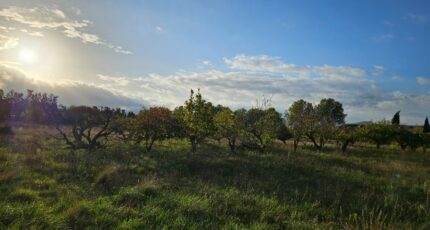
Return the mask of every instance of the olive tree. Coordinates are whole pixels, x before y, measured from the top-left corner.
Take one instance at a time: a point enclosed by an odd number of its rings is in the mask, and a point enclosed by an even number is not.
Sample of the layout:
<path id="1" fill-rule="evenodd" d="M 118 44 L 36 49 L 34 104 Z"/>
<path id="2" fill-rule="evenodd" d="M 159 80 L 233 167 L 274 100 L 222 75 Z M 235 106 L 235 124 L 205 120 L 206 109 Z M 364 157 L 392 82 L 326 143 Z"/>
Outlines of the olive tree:
<path id="1" fill-rule="evenodd" d="M 84 148 L 93 149 L 91 148 L 101 147 L 100 141 L 108 136 L 114 131 L 110 129 L 111 122 L 115 116 L 115 110 L 105 107 L 97 108 L 99 107 L 77 106 L 72 106 L 68 108 L 64 107 L 60 110 L 58 118 L 56 122 L 56 128 L 62 137 L 69 146 L 74 149 Z"/>

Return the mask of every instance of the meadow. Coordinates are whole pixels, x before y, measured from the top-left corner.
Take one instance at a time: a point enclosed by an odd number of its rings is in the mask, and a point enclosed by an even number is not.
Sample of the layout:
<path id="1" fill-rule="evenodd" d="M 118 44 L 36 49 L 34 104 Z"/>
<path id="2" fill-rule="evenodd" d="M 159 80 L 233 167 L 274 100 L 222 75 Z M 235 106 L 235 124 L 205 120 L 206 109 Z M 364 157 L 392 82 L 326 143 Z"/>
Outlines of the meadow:
<path id="1" fill-rule="evenodd" d="M 426 229 L 430 228 L 430 155 L 421 151 L 403 151 L 396 145 L 383 146 L 379 149 L 363 143 L 356 143 L 349 148 L 347 153 L 342 153 L 336 143 L 329 143 L 323 152 L 317 152 L 309 142 L 293 153 L 291 143 L 276 142 L 263 152 L 239 149 L 233 154 L 224 141 L 205 140 L 195 152 L 191 152 L 189 141 L 178 139 L 170 139 L 156 142 L 153 150 L 149 152 L 141 145 L 125 144 L 113 138 L 105 139 L 104 148 L 71 150 L 62 140 L 58 139 L 54 129 L 43 126 L 13 126 L 14 135 L 2 138 L 0 146 L 0 229 Z"/>

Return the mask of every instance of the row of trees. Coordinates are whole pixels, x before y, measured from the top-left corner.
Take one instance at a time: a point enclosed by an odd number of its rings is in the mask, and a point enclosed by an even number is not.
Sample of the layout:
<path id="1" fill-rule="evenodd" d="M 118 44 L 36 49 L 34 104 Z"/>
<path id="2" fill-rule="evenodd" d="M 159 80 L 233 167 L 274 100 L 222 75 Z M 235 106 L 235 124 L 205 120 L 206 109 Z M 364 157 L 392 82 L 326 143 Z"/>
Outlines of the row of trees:
<path id="1" fill-rule="evenodd" d="M 48 123 L 57 118 L 58 105 L 57 101 L 58 97 L 51 94 L 41 93 L 34 92 L 33 90 L 27 90 L 27 94 L 20 93 L 13 91 L 13 90 L 7 93 L 0 89 L 0 123 L 6 121 L 18 121 L 34 123 Z"/>
<path id="2" fill-rule="evenodd" d="M 346 125 L 345 120 L 346 115 L 340 102 L 330 98 L 322 99 L 317 105 L 301 100 L 295 101 L 283 116 L 270 106 L 268 100 L 249 110 L 241 109 L 234 111 L 227 107 L 219 105 L 215 106 L 203 99 L 201 93 L 192 91 L 189 98 L 183 105 L 171 110 L 164 107 L 152 107 L 141 111 L 137 114 L 107 107 L 99 107 L 77 106 L 66 107 L 58 105 L 56 96 L 38 93 L 28 90 L 26 95 L 12 91 L 6 94 L 0 91 L 0 121 L 21 121 L 44 124 L 55 126 L 64 141 L 73 149 L 101 147 L 103 140 L 109 137 L 116 138 L 130 144 L 143 144 L 149 152 L 152 148 L 154 143 L 169 138 L 187 138 L 190 143 L 192 152 L 196 151 L 198 145 L 208 138 L 212 138 L 220 141 L 224 139 L 233 153 L 238 146 L 263 151 L 276 139 L 285 142 L 292 137 L 295 151 L 301 142 L 311 142 L 317 150 L 322 151 L 327 142 L 337 143 L 345 153 L 348 146 L 356 141 L 371 142 L 378 148 L 382 145 L 397 142 L 402 149 L 410 148 L 414 150 L 422 146 L 424 150 L 428 145 L 430 129 L 427 118 L 423 130 L 413 130 L 400 124 L 400 111 L 395 114 L 391 122 L 383 121 L 362 126 Z"/>

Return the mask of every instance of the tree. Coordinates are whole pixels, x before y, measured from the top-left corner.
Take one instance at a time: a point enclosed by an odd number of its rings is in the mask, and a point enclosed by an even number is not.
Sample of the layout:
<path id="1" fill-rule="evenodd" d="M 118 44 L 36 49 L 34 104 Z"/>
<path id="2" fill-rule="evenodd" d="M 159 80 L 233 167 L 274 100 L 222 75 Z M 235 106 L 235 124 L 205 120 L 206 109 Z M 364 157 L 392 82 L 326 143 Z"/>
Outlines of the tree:
<path id="1" fill-rule="evenodd" d="M 271 144 L 273 140 L 277 138 L 278 136 L 282 121 L 281 115 L 273 108 L 269 108 L 265 110 L 258 108 L 254 108 L 246 111 L 245 122 L 245 126 L 244 131 L 242 134 L 242 146 L 249 148 L 257 149 L 261 152 L 264 152 L 267 146 Z"/>
<path id="2" fill-rule="evenodd" d="M 397 111 L 394 115 L 391 121 L 391 124 L 394 125 L 400 125 L 400 111 Z"/>
<path id="3" fill-rule="evenodd" d="M 331 98 L 327 98 L 321 100 L 319 104 L 315 107 L 313 116 L 311 116 L 311 121 L 307 136 L 313 143 L 317 150 L 322 150 L 327 140 L 333 137 L 337 126 L 345 124 L 344 120 L 346 116 L 344 113 L 343 107 L 341 103 Z M 319 143 L 316 143 L 318 139 Z"/>
<path id="4" fill-rule="evenodd" d="M 202 142 L 205 138 L 209 136 L 214 132 L 215 128 L 213 117 L 213 107 L 211 103 L 205 101 L 200 93 L 200 89 L 194 96 L 194 91 L 191 89 L 190 98 L 186 101 L 182 111 L 183 115 L 183 120 L 186 127 L 186 136 L 188 137 L 191 144 L 191 151 L 194 152 L 197 150 L 197 145 Z"/>
<path id="5" fill-rule="evenodd" d="M 27 104 L 22 93 L 20 93 L 16 92 L 12 90 L 7 93 L 6 97 L 9 103 L 9 109 L 10 107 L 9 114 L 9 120 L 14 121 L 18 121 L 20 120 L 22 116 L 21 115 L 25 112 L 26 108 L 26 104 Z"/>
<path id="6" fill-rule="evenodd" d="M 234 153 L 236 148 L 236 142 L 240 134 L 244 127 L 244 111 L 240 110 L 234 112 L 227 108 L 223 108 L 214 116 L 214 120 L 216 128 L 216 132 L 218 136 L 227 139 L 230 150 Z"/>
<path id="7" fill-rule="evenodd" d="M 171 136 L 174 131 L 174 127 L 176 122 L 173 116 L 171 111 L 167 108 L 163 107 L 152 107 L 142 111 L 138 114 L 136 118 L 137 123 L 136 130 L 132 133 L 134 133 L 134 138 L 138 144 L 143 141 L 147 151 L 151 151 L 153 145 L 155 141 L 163 140 Z"/>
<path id="8" fill-rule="evenodd" d="M 58 97 L 51 94 L 49 95 L 45 93 L 38 93 L 31 90 L 27 90 L 27 94 L 25 100 L 26 105 L 24 113 L 22 115 L 26 121 L 31 123 L 48 124 L 55 119 L 58 115 L 58 108 L 57 101 Z"/>
<path id="9" fill-rule="evenodd" d="M 292 138 L 293 136 L 292 134 L 285 123 L 285 121 L 281 121 L 279 129 L 277 139 L 281 141 L 286 145 L 286 142 L 287 140 Z"/>
<path id="10" fill-rule="evenodd" d="M 409 139 L 411 136 L 411 132 L 409 131 L 405 128 L 397 126 L 396 126 L 393 128 L 394 132 L 394 138 L 401 148 L 403 150 L 404 150 L 408 147 L 409 143 Z"/>
<path id="11" fill-rule="evenodd" d="M 301 100 L 296 101 L 291 105 L 286 114 L 287 122 L 289 128 L 292 133 L 294 142 L 294 151 L 296 151 L 299 143 L 305 134 L 308 126 L 312 118 L 313 108 L 312 104 L 301 99 Z"/>
<path id="12" fill-rule="evenodd" d="M 343 125 L 343 126 L 338 127 L 335 133 L 335 139 L 341 143 L 341 147 L 342 153 L 345 153 L 347 149 L 347 148 L 350 144 L 354 144 L 356 138 L 356 134 L 354 128 L 352 127 L 347 126 Z"/>
<path id="13" fill-rule="evenodd" d="M 60 111 L 59 118 L 56 123 L 56 128 L 62 137 L 69 146 L 74 149 L 85 148 L 91 149 L 102 146 L 101 145 L 100 141 L 110 135 L 113 131 L 110 127 L 111 122 L 116 115 L 115 110 L 105 107 L 97 108 L 99 107 L 77 106 L 72 106 L 68 108 L 63 107 Z M 66 127 L 71 127 L 71 129 L 67 129 Z"/>
<path id="14" fill-rule="evenodd" d="M 361 137 L 376 144 L 376 147 L 379 149 L 381 145 L 386 144 L 388 144 L 394 139 L 395 135 L 395 130 L 394 130 L 392 125 L 387 121 L 386 120 L 382 120 L 382 121 L 364 126 L 360 127 L 358 131 L 359 131 Z"/>
<path id="15" fill-rule="evenodd" d="M 426 117 L 425 122 L 423 128 L 423 133 L 430 133 L 430 125 L 428 119 L 428 117 Z"/>
<path id="16" fill-rule="evenodd" d="M 8 98 L 5 97 L 4 92 L 4 91 L 0 89 L 0 125 L 3 123 L 7 121 L 10 115 L 10 103 L 8 99 Z"/>
<path id="17" fill-rule="evenodd" d="M 422 133 L 420 134 L 422 143 L 423 151 L 424 152 L 426 152 L 426 150 L 430 145 L 430 133 Z"/>
<path id="18" fill-rule="evenodd" d="M 121 140 L 125 143 L 128 143 L 133 140 L 133 135 L 137 125 L 137 120 L 135 117 L 126 115 L 128 116 L 116 115 L 112 120 L 110 126 L 109 124 L 109 129 L 118 136 L 119 136 Z"/>

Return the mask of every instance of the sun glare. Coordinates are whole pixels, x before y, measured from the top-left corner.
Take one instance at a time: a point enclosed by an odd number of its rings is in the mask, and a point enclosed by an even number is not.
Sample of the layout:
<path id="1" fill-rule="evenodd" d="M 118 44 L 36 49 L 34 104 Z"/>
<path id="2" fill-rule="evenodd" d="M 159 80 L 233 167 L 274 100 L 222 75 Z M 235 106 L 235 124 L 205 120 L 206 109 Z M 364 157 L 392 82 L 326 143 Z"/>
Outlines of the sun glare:
<path id="1" fill-rule="evenodd" d="M 21 62 L 28 64 L 32 64 L 36 62 L 37 58 L 36 54 L 31 50 L 29 49 L 23 49 L 20 51 L 19 58 Z"/>

